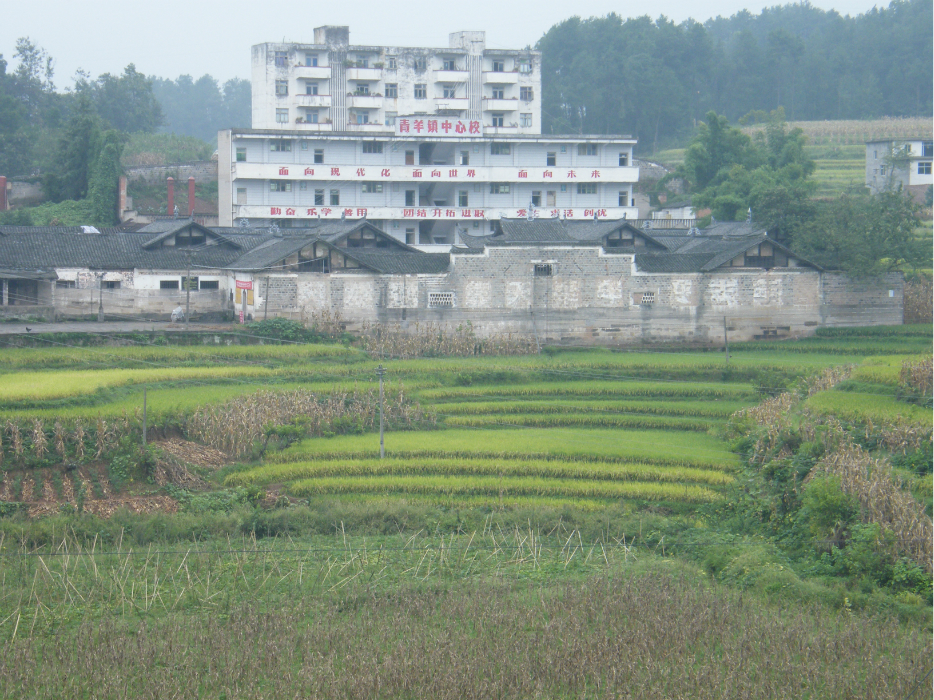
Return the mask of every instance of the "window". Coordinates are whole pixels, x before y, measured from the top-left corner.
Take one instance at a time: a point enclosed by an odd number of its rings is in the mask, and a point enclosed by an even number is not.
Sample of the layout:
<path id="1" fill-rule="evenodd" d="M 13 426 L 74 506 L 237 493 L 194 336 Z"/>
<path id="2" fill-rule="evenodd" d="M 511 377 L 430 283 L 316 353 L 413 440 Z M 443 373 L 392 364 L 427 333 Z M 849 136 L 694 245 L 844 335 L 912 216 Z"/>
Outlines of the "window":
<path id="1" fill-rule="evenodd" d="M 886 172 L 886 168 L 883 164 L 880 169 L 880 174 L 883 176 L 885 176 Z"/>
<path id="2" fill-rule="evenodd" d="M 491 143 L 491 155 L 510 155 L 511 151 L 511 144 L 507 143 Z"/>
<path id="3" fill-rule="evenodd" d="M 330 206 L 339 206 L 340 202 L 340 191 L 336 189 L 332 189 L 330 192 Z"/>
<path id="4" fill-rule="evenodd" d="M 636 293 L 635 296 L 637 297 L 639 305 L 649 305 L 654 304 L 655 300 L 655 291 L 646 291 L 648 292 Z"/>
<path id="5" fill-rule="evenodd" d="M 302 140 L 301 142 L 300 140 L 301 150 L 306 151 L 308 150 L 308 142 L 304 140 Z M 306 114 L 311 114 L 311 112 L 306 112 Z"/>
<path id="6" fill-rule="evenodd" d="M 366 83 L 357 84 L 353 95 L 360 96 L 365 96 L 369 95 L 369 85 Z"/>
<path id="7" fill-rule="evenodd" d="M 531 202 L 533 207 L 540 207 L 542 199 L 541 195 L 541 191 L 532 191 Z"/>
<path id="8" fill-rule="evenodd" d="M 292 144 L 291 140 L 285 139 L 275 139 L 270 141 L 270 151 L 277 152 L 291 152 L 292 148 Z"/>
<path id="9" fill-rule="evenodd" d="M 385 126 L 395 126 L 397 117 L 397 112 L 390 112 L 386 111 L 385 114 Z"/>
<path id="10" fill-rule="evenodd" d="M 197 291 L 199 287 L 199 277 L 190 277 L 190 278 L 183 276 L 181 279 L 181 289 L 189 289 L 193 291 Z"/>
<path id="11" fill-rule="evenodd" d="M 619 160 L 618 162 L 619 166 L 624 167 L 628 166 L 628 153 L 619 153 Z"/>
<path id="12" fill-rule="evenodd" d="M 324 149 L 315 149 L 313 159 L 315 164 L 324 164 Z"/>
<path id="13" fill-rule="evenodd" d="M 300 190 L 302 191 L 306 191 L 308 183 L 303 181 L 301 182 L 300 183 Z"/>
<path id="14" fill-rule="evenodd" d="M 448 71 L 453 71 L 457 70 L 456 66 L 455 59 L 450 58 L 445 58 L 443 61 L 443 70 Z"/>
<path id="15" fill-rule="evenodd" d="M 930 141 L 922 142 L 922 149 L 921 157 L 930 157 L 934 156 L 934 142 Z"/>
<path id="16" fill-rule="evenodd" d="M 410 207 L 415 206 L 415 190 L 405 190 L 405 206 Z"/>
<path id="17" fill-rule="evenodd" d="M 532 127 L 532 113 L 521 113 L 520 116 L 520 127 Z"/>
<path id="18" fill-rule="evenodd" d="M 247 204 L 247 188 L 237 188 L 236 204 L 243 205 Z"/>
<path id="19" fill-rule="evenodd" d="M 618 196 L 618 206 L 625 207 L 629 206 L 629 200 L 628 191 L 619 191 Z"/>
<path id="20" fill-rule="evenodd" d="M 567 146 L 565 145 L 561 145 L 560 147 L 560 151 L 562 154 L 566 154 L 567 152 Z"/>
<path id="21" fill-rule="evenodd" d="M 556 152 L 547 152 L 546 155 L 546 166 L 556 166 Z"/>
<path id="22" fill-rule="evenodd" d="M 311 95 L 315 96 L 319 94 L 319 90 L 318 83 L 316 82 L 307 81 L 305 85 L 306 91 L 306 95 Z"/>
<path id="23" fill-rule="evenodd" d="M 362 193 L 382 193 L 383 189 L 383 183 L 366 182 L 362 184 Z"/>
<path id="24" fill-rule="evenodd" d="M 454 308 L 454 292 L 428 292 L 428 308 Z"/>
<path id="25" fill-rule="evenodd" d="M 368 57 L 358 57 L 356 61 L 356 68 L 368 68 Z"/>
<path id="26" fill-rule="evenodd" d="M 120 289 L 121 285 L 121 281 L 103 281 L 103 289 Z"/>
<path id="27" fill-rule="evenodd" d="M 385 86 L 385 94 L 386 98 L 390 98 L 395 99 L 398 97 L 398 84 L 387 83 Z"/>
<path id="28" fill-rule="evenodd" d="M 60 279 L 56 281 L 56 288 L 76 288 L 76 280 L 64 280 Z"/>
<path id="29" fill-rule="evenodd" d="M 292 184 L 291 181 L 270 181 L 270 191 L 275 192 L 291 192 L 292 188 Z"/>
<path id="30" fill-rule="evenodd" d="M 414 84 L 414 99 L 426 99 L 426 84 Z"/>
<path id="31" fill-rule="evenodd" d="M 492 118 L 492 127 L 500 127 L 504 126 L 504 113 L 493 113 Z"/>
<path id="32" fill-rule="evenodd" d="M 534 91 L 532 87 L 522 86 L 524 87 L 520 87 L 520 99 L 524 101 L 534 101 Z"/>
<path id="33" fill-rule="evenodd" d="M 597 190 L 597 185 L 594 183 L 578 183 L 577 188 L 577 194 L 596 194 Z"/>
<path id="34" fill-rule="evenodd" d="M 356 124 L 369 124 L 369 113 L 365 111 L 358 111 L 356 114 Z"/>
<path id="35" fill-rule="evenodd" d="M 414 150 L 406 150 L 404 156 L 406 165 L 415 165 L 415 154 Z"/>
<path id="36" fill-rule="evenodd" d="M 469 206 L 468 191 L 458 191 L 458 207 L 465 208 Z"/>
<path id="37" fill-rule="evenodd" d="M 548 263 L 535 263 L 534 266 L 534 276 L 539 277 L 548 277 L 553 276 L 553 265 Z"/>
<path id="38" fill-rule="evenodd" d="M 928 175 L 932 174 L 932 164 L 931 160 L 926 162 L 918 162 L 918 174 Z"/>
<path id="39" fill-rule="evenodd" d="M 274 56 L 274 62 L 276 67 L 287 67 L 287 59 L 288 55 L 287 52 L 281 51 L 275 51 Z"/>
<path id="40" fill-rule="evenodd" d="M 167 290 L 179 290 L 179 280 L 160 280 L 160 289 Z"/>
<path id="41" fill-rule="evenodd" d="M 383 142 L 364 142 L 362 145 L 362 152 L 365 154 L 383 154 Z"/>
<path id="42" fill-rule="evenodd" d="M 567 192 L 567 185 L 565 184 L 561 184 L 560 187 L 560 191 L 563 192 Z"/>
<path id="43" fill-rule="evenodd" d="M 510 194 L 510 183 L 490 183 L 490 194 Z"/>
<path id="44" fill-rule="evenodd" d="M 275 80 L 275 94 L 278 96 L 288 96 L 288 80 Z"/>
<path id="45" fill-rule="evenodd" d="M 314 204 L 317 206 L 323 206 L 325 203 L 325 195 L 323 189 L 316 189 L 314 193 Z"/>
<path id="46" fill-rule="evenodd" d="M 427 63 L 425 57 L 419 57 L 414 60 L 414 70 L 421 72 L 425 71 L 427 67 Z"/>
<path id="47" fill-rule="evenodd" d="M 504 72 L 504 68 L 505 64 L 504 60 L 493 60 L 492 65 L 492 72 Z"/>
<path id="48" fill-rule="evenodd" d="M 247 153 L 245 147 L 236 147 L 236 162 L 246 162 L 247 158 Z"/>
<path id="49" fill-rule="evenodd" d="M 469 165 L 469 151 L 460 151 L 460 165 Z"/>
<path id="50" fill-rule="evenodd" d="M 392 70 L 396 70 L 397 67 L 396 62 L 396 58 L 394 57 L 388 57 L 387 60 L 387 69 Z"/>
<path id="51" fill-rule="evenodd" d="M 532 66 L 531 61 L 523 59 L 518 62 L 518 69 L 520 73 L 532 73 Z"/>
<path id="52" fill-rule="evenodd" d="M 413 244 L 414 242 L 415 232 L 414 228 L 407 228 L 405 232 L 405 240 L 406 244 Z"/>
<path id="53" fill-rule="evenodd" d="M 316 110 L 306 110 L 305 115 L 305 121 L 308 123 L 315 123 L 315 124 L 319 122 L 319 112 Z M 307 150 L 307 144 L 303 143 L 303 150 Z"/>
<path id="54" fill-rule="evenodd" d="M 583 156 L 593 156 L 597 155 L 597 145 L 593 144 L 578 144 L 578 155 Z"/>
<path id="55" fill-rule="evenodd" d="M 219 290 L 219 280 L 201 280 L 199 285 L 200 290 Z"/>
<path id="56" fill-rule="evenodd" d="M 453 85 L 443 85 L 443 98 L 456 98 L 456 87 Z"/>
<path id="57" fill-rule="evenodd" d="M 288 123 L 289 119 L 289 112 L 288 108 L 277 108 L 275 116 L 277 123 Z"/>
<path id="58" fill-rule="evenodd" d="M 318 67 L 318 55 L 314 54 L 306 53 L 305 56 L 305 65 L 308 67 Z"/>
<path id="59" fill-rule="evenodd" d="M 500 100 L 504 99 L 504 88 L 500 87 L 493 87 L 492 90 L 492 99 L 500 99 Z"/>

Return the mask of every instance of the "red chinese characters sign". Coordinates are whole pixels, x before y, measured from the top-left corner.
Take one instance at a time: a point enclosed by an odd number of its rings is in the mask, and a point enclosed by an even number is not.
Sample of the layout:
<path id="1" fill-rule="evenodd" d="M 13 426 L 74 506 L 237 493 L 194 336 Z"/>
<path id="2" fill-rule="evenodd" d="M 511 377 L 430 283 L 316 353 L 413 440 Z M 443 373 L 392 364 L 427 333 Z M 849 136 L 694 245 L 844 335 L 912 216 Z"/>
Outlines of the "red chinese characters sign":
<path id="1" fill-rule="evenodd" d="M 236 280 L 236 289 L 252 290 L 253 281 Z"/>
<path id="2" fill-rule="evenodd" d="M 397 118 L 395 123 L 396 135 L 415 135 L 452 136 L 477 136 L 482 135 L 482 125 L 479 121 L 455 119 L 440 117 L 436 118 L 423 116 Z"/>

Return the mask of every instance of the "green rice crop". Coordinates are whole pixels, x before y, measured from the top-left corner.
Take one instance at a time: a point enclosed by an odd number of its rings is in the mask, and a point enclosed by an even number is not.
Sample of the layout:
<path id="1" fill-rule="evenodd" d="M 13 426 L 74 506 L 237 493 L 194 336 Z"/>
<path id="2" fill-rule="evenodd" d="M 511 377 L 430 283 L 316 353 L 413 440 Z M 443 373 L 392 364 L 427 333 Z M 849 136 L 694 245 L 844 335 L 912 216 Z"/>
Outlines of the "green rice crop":
<path id="1" fill-rule="evenodd" d="M 228 362 L 253 362 L 297 363 L 310 359 L 319 360 L 323 358 L 345 361 L 354 359 L 365 360 L 367 355 L 358 350 L 334 344 L 292 344 L 288 345 L 267 345 L 139 346 L 126 346 L 23 348 L 9 348 L 0 353 L 0 372 L 27 369 L 43 369 L 77 367 L 98 363 L 118 364 L 131 368 L 137 368 L 146 363 L 166 364 L 175 366 L 190 365 L 210 365 Z"/>
<path id="2" fill-rule="evenodd" d="M 733 482 L 733 476 L 719 470 L 673 467 L 634 463 L 484 459 L 374 459 L 370 460 L 337 460 L 268 464 L 229 475 L 224 482 L 227 486 L 265 485 L 293 481 L 300 479 L 343 476 L 436 475 L 452 476 L 457 475 L 583 479 L 688 483 L 701 483 L 713 486 L 722 486 Z"/>
<path id="3" fill-rule="evenodd" d="M 591 428 L 558 428 L 544 429 L 527 428 L 491 430 L 450 429 L 424 432 L 415 431 L 386 433 L 385 446 L 387 456 L 401 458 L 478 458 L 547 460 L 551 459 L 651 463 L 719 469 L 736 465 L 739 459 L 717 438 L 706 434 L 684 431 L 603 429 Z M 269 455 L 267 462 L 310 461 L 324 459 L 372 458 L 379 450 L 378 437 L 373 435 L 345 435 L 331 438 L 307 439 L 281 452 Z"/>
<path id="4" fill-rule="evenodd" d="M 900 356 L 890 356 L 870 357 L 863 363 L 854 369 L 851 378 L 859 381 L 898 386 L 900 382 L 900 375 L 903 363 L 910 361 L 920 361 L 926 358 L 922 355 L 912 357 Z"/>
<path id="5" fill-rule="evenodd" d="M 400 493 L 457 496 L 531 496 L 535 497 L 628 499 L 686 502 L 713 502 L 721 498 L 717 492 L 702 486 L 664 483 L 620 482 L 601 480 L 578 480 L 527 478 L 517 478 L 441 476 L 375 476 L 371 477 L 327 477 L 302 480 L 292 483 L 288 488 L 289 492 L 297 496 L 331 495 L 361 493 L 370 494 Z"/>
<path id="6" fill-rule="evenodd" d="M 568 381 L 549 383 L 532 383 L 519 385 L 466 387 L 429 389 L 420 392 L 420 397 L 429 400 L 480 397 L 494 398 L 499 397 L 574 396 L 587 397 L 610 396 L 703 398 L 716 399 L 728 398 L 733 400 L 756 397 L 755 389 L 747 384 L 738 384 L 706 382 L 592 381 Z"/>
<path id="7" fill-rule="evenodd" d="M 544 428 L 559 426 L 638 428 L 697 431 L 706 432 L 717 423 L 717 419 L 710 419 L 682 417 L 602 413 L 566 413 L 564 414 L 512 414 L 507 416 L 499 415 L 461 415 L 444 417 L 445 425 L 454 427 L 521 426 Z"/>
<path id="8" fill-rule="evenodd" d="M 870 421 L 876 424 L 903 422 L 930 429 L 932 425 L 932 410 L 901 401 L 892 396 L 863 394 L 856 396 L 847 392 L 830 390 L 817 393 L 805 402 L 806 407 L 816 413 L 833 415 L 844 420 L 863 423 Z"/>
<path id="9" fill-rule="evenodd" d="M 720 400 L 696 401 L 662 400 L 563 400 L 544 401 L 529 400 L 525 401 L 499 401 L 495 402 L 479 401 L 443 403 L 432 403 L 432 407 L 445 415 L 490 415 L 531 414 L 595 413 L 632 413 L 697 417 L 729 418 L 736 411 L 753 404 L 752 400 L 747 402 Z"/>

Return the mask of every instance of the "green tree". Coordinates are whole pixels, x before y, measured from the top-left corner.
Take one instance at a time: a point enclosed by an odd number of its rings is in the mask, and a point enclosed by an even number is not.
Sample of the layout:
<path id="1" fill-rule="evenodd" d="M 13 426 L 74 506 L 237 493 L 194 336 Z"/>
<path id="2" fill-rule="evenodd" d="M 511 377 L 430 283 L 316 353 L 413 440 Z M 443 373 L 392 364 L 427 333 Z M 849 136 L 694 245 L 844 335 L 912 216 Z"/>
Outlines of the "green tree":
<path id="1" fill-rule="evenodd" d="M 91 203 L 95 224 L 109 226 L 116 224 L 118 220 L 118 180 L 122 171 L 120 161 L 123 146 L 126 139 L 125 135 L 115 130 L 108 130 L 102 134 L 101 141 L 102 146 L 93 168 L 89 183 L 88 199 Z"/>
<path id="2" fill-rule="evenodd" d="M 153 80 L 136 71 L 135 66 L 131 63 L 125 69 L 122 75 L 102 74 L 90 87 L 98 114 L 113 128 L 128 133 L 142 132 L 147 133 L 155 131 L 163 122 L 163 114 L 161 106 L 153 93 Z"/>
<path id="3" fill-rule="evenodd" d="M 57 167 L 44 177 L 44 188 L 47 196 L 57 202 L 65 200 L 79 200 L 87 197 L 92 167 L 97 161 L 101 146 L 101 131 L 100 120 L 95 111 L 89 95 L 83 92 L 76 96 L 72 115 L 60 137 L 55 161 Z"/>
<path id="4" fill-rule="evenodd" d="M 914 232 L 920 222 L 920 208 L 908 194 L 899 189 L 870 196 L 854 196 L 844 195 L 832 202 L 818 204 L 815 217 L 794 229 L 792 236 L 792 248 L 799 254 L 823 266 L 844 271 L 858 277 L 872 277 L 908 267 L 930 265 L 930 247 L 915 239 Z"/>

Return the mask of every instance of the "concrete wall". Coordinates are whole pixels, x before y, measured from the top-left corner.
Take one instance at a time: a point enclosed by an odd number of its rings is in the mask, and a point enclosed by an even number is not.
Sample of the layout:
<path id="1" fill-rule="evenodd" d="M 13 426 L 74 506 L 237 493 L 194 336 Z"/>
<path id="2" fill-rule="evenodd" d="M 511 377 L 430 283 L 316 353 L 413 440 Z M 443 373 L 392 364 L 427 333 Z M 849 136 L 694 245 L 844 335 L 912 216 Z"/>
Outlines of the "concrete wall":
<path id="1" fill-rule="evenodd" d="M 160 165 L 130 166 L 125 169 L 128 181 L 156 181 L 164 183 L 167 177 L 172 176 L 182 183 L 175 186 L 183 187 L 189 177 L 194 177 L 196 183 L 210 183 L 218 180 L 218 161 L 198 161 L 183 163 Z"/>

